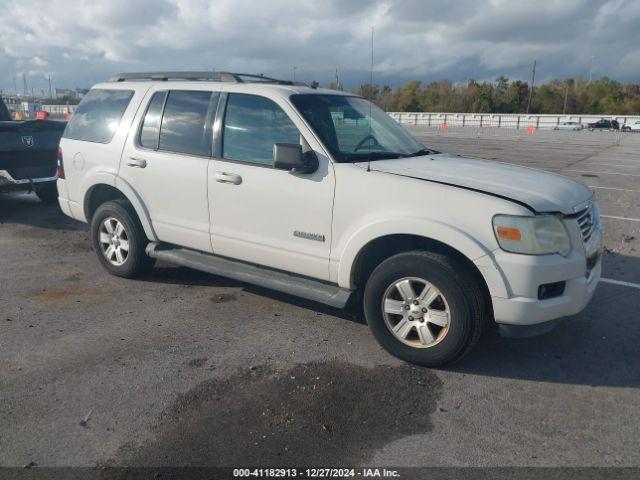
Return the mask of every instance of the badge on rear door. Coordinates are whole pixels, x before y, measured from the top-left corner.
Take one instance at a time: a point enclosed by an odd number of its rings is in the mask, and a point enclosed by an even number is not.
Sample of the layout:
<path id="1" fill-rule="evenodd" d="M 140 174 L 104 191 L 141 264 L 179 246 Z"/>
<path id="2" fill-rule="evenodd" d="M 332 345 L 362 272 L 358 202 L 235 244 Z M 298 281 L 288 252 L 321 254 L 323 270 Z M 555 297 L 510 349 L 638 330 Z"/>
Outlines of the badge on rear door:
<path id="1" fill-rule="evenodd" d="M 22 136 L 21 139 L 24 146 L 29 147 L 29 148 L 34 146 L 34 137 L 32 136 Z"/>

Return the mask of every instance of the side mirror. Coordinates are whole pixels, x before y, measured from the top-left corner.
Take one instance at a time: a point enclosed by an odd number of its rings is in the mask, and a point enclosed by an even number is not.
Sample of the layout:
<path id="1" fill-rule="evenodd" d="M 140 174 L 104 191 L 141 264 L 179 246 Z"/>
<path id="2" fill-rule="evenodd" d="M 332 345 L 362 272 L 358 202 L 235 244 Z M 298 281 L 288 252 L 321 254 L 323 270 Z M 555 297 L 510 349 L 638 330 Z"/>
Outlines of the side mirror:
<path id="1" fill-rule="evenodd" d="M 275 169 L 287 170 L 296 173 L 314 173 L 318 168 L 318 161 L 316 156 L 313 151 L 303 152 L 301 145 L 297 144 L 275 143 L 273 150 L 273 165 Z"/>

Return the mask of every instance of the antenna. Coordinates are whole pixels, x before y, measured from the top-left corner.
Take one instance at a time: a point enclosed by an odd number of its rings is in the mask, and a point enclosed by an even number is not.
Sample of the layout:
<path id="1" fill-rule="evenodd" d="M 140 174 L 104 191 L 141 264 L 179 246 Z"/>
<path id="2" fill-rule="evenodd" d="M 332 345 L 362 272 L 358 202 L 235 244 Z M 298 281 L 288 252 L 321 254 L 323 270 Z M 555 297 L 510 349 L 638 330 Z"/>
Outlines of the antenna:
<path id="1" fill-rule="evenodd" d="M 369 89 L 371 98 L 369 99 L 370 103 L 369 122 L 369 140 L 370 144 L 369 155 L 369 160 L 367 164 L 367 172 L 370 172 L 371 156 L 372 139 L 371 135 L 372 123 L 372 112 L 373 90 L 373 80 L 374 58 L 374 25 L 371 28 L 371 55 L 370 78 L 370 82 Z"/>

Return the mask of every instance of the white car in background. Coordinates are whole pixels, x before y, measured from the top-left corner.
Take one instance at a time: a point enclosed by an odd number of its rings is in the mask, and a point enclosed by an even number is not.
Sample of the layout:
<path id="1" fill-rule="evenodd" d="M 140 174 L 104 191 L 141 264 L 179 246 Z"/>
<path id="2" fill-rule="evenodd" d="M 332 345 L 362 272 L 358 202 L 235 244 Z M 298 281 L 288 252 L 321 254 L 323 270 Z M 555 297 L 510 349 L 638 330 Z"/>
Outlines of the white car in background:
<path id="1" fill-rule="evenodd" d="M 627 132 L 640 132 L 640 120 L 636 120 L 632 121 L 626 122 L 622 125 L 621 130 Z"/>
<path id="2" fill-rule="evenodd" d="M 84 98 L 65 131 L 60 145 L 58 190 L 60 207 L 69 216 L 88 223 L 97 257 L 108 272 L 125 278 L 141 275 L 159 259 L 343 308 L 350 300 L 363 303 L 366 320 L 379 343 L 395 356 L 416 364 L 435 366 L 457 360 L 472 348 L 485 328 L 496 323 L 505 336 L 548 332 L 556 319 L 581 312 L 592 297 L 601 274 L 601 226 L 593 192 L 582 183 L 552 173 L 501 163 L 442 153 L 424 147 L 386 113 L 362 97 L 259 76 L 216 72 L 156 72 L 120 75 L 93 88 Z M 260 315 L 249 299 L 244 315 Z"/>
<path id="3" fill-rule="evenodd" d="M 570 121 L 568 122 L 563 122 L 554 127 L 554 130 L 567 130 L 576 131 L 581 130 L 584 128 L 582 124 L 578 122 Z"/>

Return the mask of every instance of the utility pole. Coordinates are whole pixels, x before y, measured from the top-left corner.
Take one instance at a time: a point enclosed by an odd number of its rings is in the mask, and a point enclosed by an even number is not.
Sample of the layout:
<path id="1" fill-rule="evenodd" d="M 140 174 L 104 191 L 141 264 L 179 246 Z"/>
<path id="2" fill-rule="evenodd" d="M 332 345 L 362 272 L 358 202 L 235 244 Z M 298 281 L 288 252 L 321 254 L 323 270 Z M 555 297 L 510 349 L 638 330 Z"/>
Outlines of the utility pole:
<path id="1" fill-rule="evenodd" d="M 51 100 L 52 96 L 52 91 L 51 80 L 51 76 L 49 73 L 48 77 L 49 91 L 49 97 Z"/>
<path id="2" fill-rule="evenodd" d="M 534 60 L 532 70 L 532 77 L 530 89 L 528 102 L 526 112 L 526 114 L 529 114 L 530 106 L 532 101 L 534 86 L 535 78 L 536 64 L 536 60 Z"/>
<path id="3" fill-rule="evenodd" d="M 27 84 L 26 75 L 27 74 L 23 73 L 23 91 L 25 98 L 28 94 L 28 88 Z"/>
<path id="4" fill-rule="evenodd" d="M 16 79 L 15 74 L 13 77 L 14 88 L 14 92 L 17 97 L 18 93 Z"/>
<path id="5" fill-rule="evenodd" d="M 566 113 L 567 104 L 568 96 L 568 85 L 569 87 L 568 81 L 565 81 L 565 93 L 564 97 L 563 114 L 564 116 Z"/>

